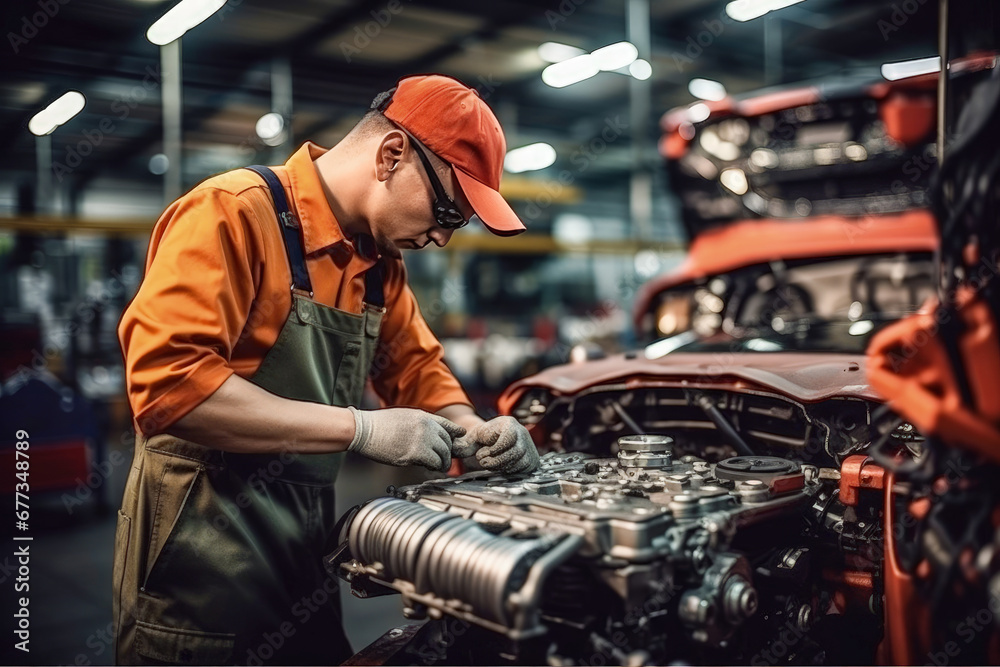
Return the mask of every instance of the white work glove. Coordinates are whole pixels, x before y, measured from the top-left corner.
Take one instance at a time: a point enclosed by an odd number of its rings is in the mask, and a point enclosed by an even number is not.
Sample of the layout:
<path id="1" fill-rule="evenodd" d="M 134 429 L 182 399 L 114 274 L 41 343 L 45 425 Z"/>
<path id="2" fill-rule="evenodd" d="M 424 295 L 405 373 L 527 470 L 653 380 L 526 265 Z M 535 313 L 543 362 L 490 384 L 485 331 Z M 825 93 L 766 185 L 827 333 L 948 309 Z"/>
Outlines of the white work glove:
<path id="1" fill-rule="evenodd" d="M 475 427 L 463 437 L 457 438 L 452 449 L 452 456 L 463 458 L 475 454 L 479 463 L 486 469 L 507 473 L 520 473 L 535 471 L 539 465 L 539 455 L 528 431 L 512 416 L 500 416 Z"/>
<path id="2" fill-rule="evenodd" d="M 412 408 L 392 408 L 376 410 L 361 410 L 348 406 L 355 418 L 355 436 L 347 449 L 375 461 L 396 466 L 418 464 L 436 471 L 447 471 L 450 466 L 453 440 L 465 434 L 466 429 L 441 416 Z"/>

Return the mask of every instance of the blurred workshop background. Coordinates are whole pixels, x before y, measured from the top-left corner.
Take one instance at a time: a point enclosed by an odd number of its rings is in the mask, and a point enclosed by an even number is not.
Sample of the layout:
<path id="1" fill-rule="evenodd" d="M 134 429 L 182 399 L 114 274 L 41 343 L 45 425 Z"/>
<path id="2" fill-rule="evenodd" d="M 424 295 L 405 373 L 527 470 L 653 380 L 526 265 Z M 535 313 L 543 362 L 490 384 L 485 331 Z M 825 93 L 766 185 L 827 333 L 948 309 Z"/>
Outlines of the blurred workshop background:
<path id="1" fill-rule="evenodd" d="M 900 213 L 925 204 L 919 187 L 934 160 L 929 125 L 912 137 L 893 136 L 893 109 L 860 102 L 854 120 L 823 123 L 821 100 L 935 70 L 936 3 L 917 0 L 496 0 L 486 3 L 432 0 L 201 0 L 6 0 L 0 60 L 0 362 L 3 471 L 12 470 L 14 429 L 32 433 L 32 522 L 38 559 L 33 564 L 33 664 L 103 664 L 111 661 L 109 629 L 114 515 L 132 456 L 133 434 L 115 325 L 141 279 L 149 233 L 164 205 L 210 175 L 251 164 L 281 164 L 305 139 L 330 147 L 344 136 L 378 93 L 409 73 L 439 72 L 456 76 L 480 90 L 505 127 L 509 152 L 502 189 L 530 230 L 517 238 L 500 239 L 470 225 L 447 246 L 404 255 L 424 315 L 445 346 L 449 363 L 485 415 L 495 413 L 495 398 L 510 381 L 550 365 L 608 354 L 680 330 L 698 311 L 673 312 L 669 300 L 652 303 L 649 317 L 632 312 L 642 286 L 681 267 L 698 221 L 866 213 L 826 206 L 851 194 L 810 169 L 858 164 L 882 151 L 905 176 L 902 191 L 888 183 L 880 212 Z M 797 165 L 780 164 L 811 187 L 780 196 L 754 195 L 754 174 L 780 165 L 771 140 L 789 117 Z M 704 122 L 735 100 L 763 100 L 772 124 L 731 124 L 704 131 Z M 383 492 L 390 474 L 368 468 L 365 475 L 351 476 L 341 505 Z M 933 87 L 909 94 L 901 112 L 910 130 L 933 116 Z M 356 649 L 382 631 L 366 625 L 365 614 L 396 613 L 395 599 L 347 616 Z M 713 326 L 712 295 L 702 294 L 703 326 Z M 0 573 L 7 599 L 13 571 L 6 560 Z M 871 172 L 859 171 L 860 189 L 872 194 Z M 196 9 L 151 26 L 174 7 Z M 2 479 L 0 489 L 10 500 L 14 481 Z M 726 168 L 740 156 L 751 168 Z M 853 102 L 831 113 L 850 116 Z"/>

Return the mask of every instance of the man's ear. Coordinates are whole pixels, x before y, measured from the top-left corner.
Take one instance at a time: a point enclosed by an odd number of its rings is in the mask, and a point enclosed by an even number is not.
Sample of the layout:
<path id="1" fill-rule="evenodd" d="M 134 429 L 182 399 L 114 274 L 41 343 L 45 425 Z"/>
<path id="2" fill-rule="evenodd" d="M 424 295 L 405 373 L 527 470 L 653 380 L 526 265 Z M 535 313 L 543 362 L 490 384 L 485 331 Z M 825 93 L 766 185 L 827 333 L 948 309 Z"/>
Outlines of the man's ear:
<path id="1" fill-rule="evenodd" d="M 408 144 L 408 137 L 402 132 L 398 130 L 392 130 L 385 135 L 378 145 L 376 156 L 376 178 L 380 181 L 386 181 L 402 159 Z"/>

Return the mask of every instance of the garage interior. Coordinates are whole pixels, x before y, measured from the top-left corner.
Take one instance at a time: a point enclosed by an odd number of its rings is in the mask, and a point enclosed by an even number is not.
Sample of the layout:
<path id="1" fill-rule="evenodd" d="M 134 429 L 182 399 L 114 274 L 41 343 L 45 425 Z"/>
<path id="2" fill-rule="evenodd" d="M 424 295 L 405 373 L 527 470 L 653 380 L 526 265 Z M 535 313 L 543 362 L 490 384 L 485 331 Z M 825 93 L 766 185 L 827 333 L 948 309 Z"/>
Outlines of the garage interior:
<path id="1" fill-rule="evenodd" d="M 940 262 L 964 255 L 960 241 L 941 242 L 943 180 L 974 182 L 968 172 L 940 176 L 938 156 L 973 130 L 958 121 L 996 71 L 1000 12 L 991 2 L 950 0 L 499 0 L 481 4 L 441 0 L 223 0 L 204 20 L 162 45 L 151 28 L 177 0 L 19 0 L 5 3 L 0 93 L 0 323 L 3 475 L 14 474 L 16 429 L 32 433 L 31 656 L 4 645 L 4 664 L 112 664 L 112 557 L 116 519 L 136 440 L 116 326 L 139 286 L 152 226 L 167 205 L 211 175 L 253 164 L 280 165 L 306 140 L 329 148 L 343 139 L 379 93 L 409 74 L 435 72 L 458 78 L 478 91 L 504 127 L 508 151 L 501 191 L 528 229 L 519 237 L 497 238 L 475 224 L 463 229 L 444 247 L 404 253 L 410 284 L 451 368 L 484 418 L 512 413 L 555 451 L 544 471 L 578 469 L 595 480 L 607 471 L 570 455 L 651 457 L 676 477 L 713 470 L 729 494 L 748 504 L 759 502 L 736 467 L 722 475 L 714 464 L 733 456 L 792 458 L 814 472 L 765 472 L 805 488 L 832 479 L 845 506 L 837 544 L 852 540 L 845 570 L 820 574 L 854 592 L 818 604 L 784 593 L 782 608 L 804 633 L 829 607 L 881 619 L 897 612 L 881 559 L 871 572 L 860 564 L 875 521 L 884 521 L 890 467 L 867 447 L 920 459 L 929 427 L 902 410 L 891 429 L 882 385 L 864 375 L 876 365 L 870 341 L 938 295 Z M 860 630 L 846 621 L 816 631 L 818 639 L 714 654 L 764 614 L 736 584 L 719 584 L 726 606 L 717 623 L 686 616 L 677 626 L 696 649 L 670 657 L 660 640 L 623 649 L 598 638 L 588 652 L 621 664 L 780 663 L 972 661 L 996 657 L 993 617 L 965 643 L 961 627 L 937 644 L 901 649 L 921 626 L 876 630 L 858 640 L 865 655 L 830 650 L 826 634 Z M 385 641 L 363 664 L 462 664 L 482 657 L 472 653 L 405 654 L 385 633 L 411 626 L 395 589 L 347 558 L 334 564 L 357 578 L 340 586 L 346 630 L 355 651 Z M 444 503 L 429 471 L 390 468 L 351 455 L 337 485 L 338 512 L 409 485 L 418 490 L 396 499 Z M 994 596 L 994 558 L 981 529 L 960 565 L 941 555 L 944 581 L 981 566 L 970 588 Z M 490 664 L 531 664 L 547 655 L 489 643 Z M 15 613 L 13 549 L 0 556 L 6 619 Z M 504 625 L 503 616 L 441 610 L 486 633 Z M 779 372 L 745 356 L 817 355 Z M 947 118 L 940 115 L 941 44 L 948 48 Z M 508 494 L 569 494 L 549 478 Z M 560 614 L 549 609 L 517 626 L 527 637 Z M 39 113 L 58 102 L 83 107 L 58 123 Z M 615 664 L 550 650 L 551 664 Z M 665 479 L 654 493 L 688 493 L 691 481 Z M 993 236 L 968 232 L 985 257 Z M 961 452 L 996 461 L 987 443 Z M 369 575 L 371 600 L 350 594 Z M 857 455 L 857 484 L 849 485 L 845 466 Z M 734 559 L 719 581 L 745 575 Z M 990 204 L 971 208 L 982 221 L 997 211 Z M 971 399 L 958 391 L 944 414 Z M 449 606 L 431 594 L 415 606 Z M 950 443 L 944 416 L 935 442 Z M 15 480 L 0 486 L 13 505 Z M 658 389 L 641 382 L 665 372 Z M 629 583 L 603 583 L 627 596 Z M 630 433 L 656 440 L 622 443 Z M 583 70 L 555 66 L 584 59 Z M 658 439 L 669 434 L 674 460 Z M 951 470 L 975 468 L 963 457 Z"/>

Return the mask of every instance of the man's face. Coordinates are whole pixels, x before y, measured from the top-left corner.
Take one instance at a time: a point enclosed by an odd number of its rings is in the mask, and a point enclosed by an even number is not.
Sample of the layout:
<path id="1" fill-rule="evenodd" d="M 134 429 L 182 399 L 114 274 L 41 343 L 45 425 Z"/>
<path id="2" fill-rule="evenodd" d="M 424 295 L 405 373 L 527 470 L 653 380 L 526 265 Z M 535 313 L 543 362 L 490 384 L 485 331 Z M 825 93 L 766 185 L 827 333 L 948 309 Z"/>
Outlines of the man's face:
<path id="1" fill-rule="evenodd" d="M 417 146 L 409 140 L 399 159 L 391 169 L 391 175 L 385 183 L 385 196 L 370 223 L 372 235 L 381 253 L 393 257 L 399 257 L 401 249 L 420 249 L 432 242 L 441 247 L 447 244 L 455 230 L 442 228 L 435 219 L 432 208 L 435 197 L 434 189 L 426 169 L 415 152 Z M 454 202 L 465 218 L 469 219 L 475 212 L 462 192 L 452 168 L 427 149 L 421 146 L 445 192 Z"/>

